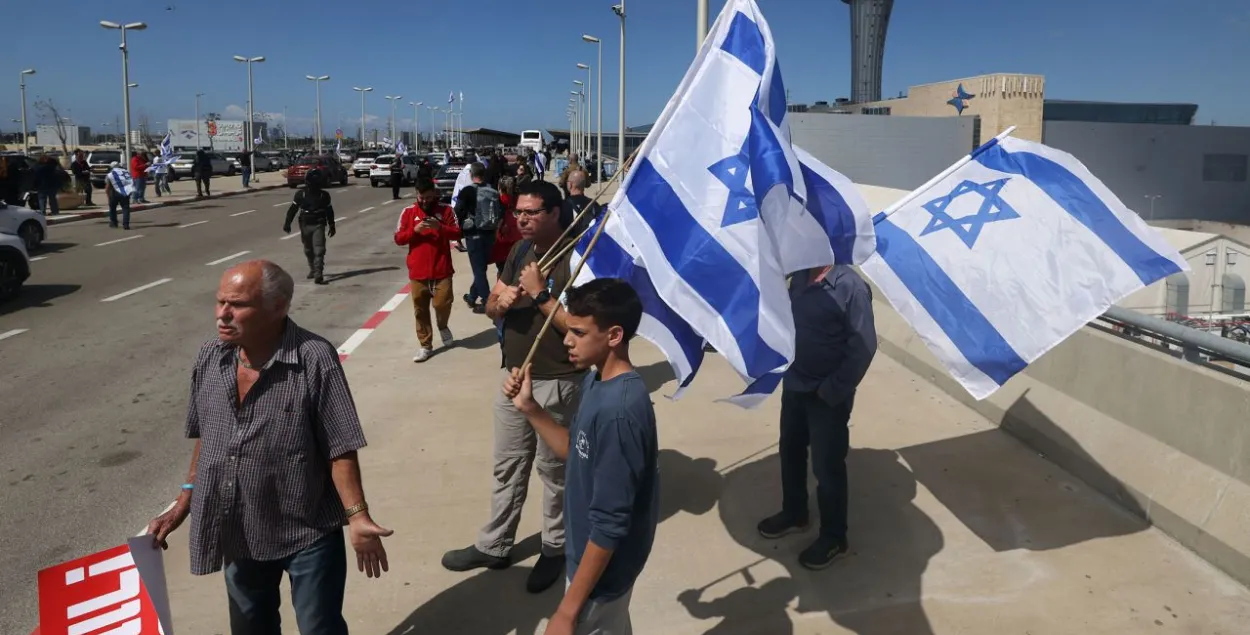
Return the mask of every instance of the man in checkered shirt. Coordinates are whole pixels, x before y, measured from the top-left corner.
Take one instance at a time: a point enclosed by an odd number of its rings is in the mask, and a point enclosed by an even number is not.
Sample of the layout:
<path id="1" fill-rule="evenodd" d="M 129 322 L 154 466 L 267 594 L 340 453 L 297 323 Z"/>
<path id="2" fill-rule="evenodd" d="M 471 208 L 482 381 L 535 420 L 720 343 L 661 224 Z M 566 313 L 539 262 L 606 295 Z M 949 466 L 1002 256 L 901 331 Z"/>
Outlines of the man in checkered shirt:
<path id="1" fill-rule="evenodd" d="M 287 317 L 294 288 L 292 277 L 272 262 L 251 260 L 225 272 L 217 292 L 217 338 L 202 345 L 193 368 L 186 435 L 196 440 L 188 476 L 175 505 L 148 525 L 156 545 L 166 548 L 165 538 L 191 516 L 190 556 L 192 574 L 203 575 L 225 569 L 232 635 L 265 635 L 281 633 L 279 583 L 285 571 L 291 578 L 293 608 L 301 635 L 346 635 L 348 631 L 342 613 L 347 564 L 343 532 L 346 523 L 359 568 L 371 578 L 389 569 L 381 538 L 393 534 L 372 521 L 362 489 L 357 452 L 366 442 L 336 349 L 325 340 L 299 327 Z"/>

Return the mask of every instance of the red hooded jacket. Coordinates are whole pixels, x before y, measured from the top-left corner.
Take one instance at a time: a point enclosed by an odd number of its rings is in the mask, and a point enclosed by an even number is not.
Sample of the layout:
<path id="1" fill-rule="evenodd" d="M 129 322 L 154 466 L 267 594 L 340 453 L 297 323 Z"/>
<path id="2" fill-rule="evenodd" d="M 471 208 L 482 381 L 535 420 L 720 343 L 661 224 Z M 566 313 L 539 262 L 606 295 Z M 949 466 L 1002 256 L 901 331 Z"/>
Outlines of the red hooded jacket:
<path id="1" fill-rule="evenodd" d="M 438 280 L 449 277 L 454 273 L 451 256 L 450 242 L 460 239 L 462 235 L 453 210 L 450 206 L 440 204 L 428 214 L 417 205 L 412 205 L 402 211 L 394 236 L 395 243 L 400 246 L 408 246 L 409 250 L 406 261 L 408 267 L 410 280 Z M 417 226 L 429 215 L 439 219 L 439 226 L 435 229 L 416 230 Z"/>

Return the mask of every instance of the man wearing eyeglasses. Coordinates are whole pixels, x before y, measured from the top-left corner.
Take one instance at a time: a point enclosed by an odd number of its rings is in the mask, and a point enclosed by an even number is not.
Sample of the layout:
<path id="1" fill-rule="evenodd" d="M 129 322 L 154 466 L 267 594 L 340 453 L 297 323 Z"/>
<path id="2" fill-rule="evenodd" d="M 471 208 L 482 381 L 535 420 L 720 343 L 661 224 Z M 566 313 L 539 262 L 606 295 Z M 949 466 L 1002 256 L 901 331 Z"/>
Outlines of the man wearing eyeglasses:
<path id="1" fill-rule="evenodd" d="M 558 240 L 563 231 L 560 219 L 562 200 L 558 187 L 551 183 L 535 180 L 519 185 L 515 213 L 521 239 L 513 248 L 485 305 L 487 315 L 502 322 L 505 377 L 511 377 L 508 369 L 521 367 L 548 316 L 555 312 L 550 329 L 542 336 L 531 364 L 534 400 L 559 424 L 567 427 L 578 406 L 581 374 L 570 360 L 562 341 L 567 327 L 560 297 L 570 278 L 569 254 L 560 255 L 545 273 L 537 265 L 548 253 L 558 253 L 568 243 Z M 447 569 L 460 572 L 478 568 L 502 569 L 508 567 L 532 466 L 536 465 L 544 486 L 541 555 L 527 579 L 527 591 L 539 594 L 565 575 L 563 499 L 564 463 L 536 434 L 526 418 L 501 391 L 494 402 L 495 458 L 491 514 L 474 545 L 445 553 L 442 562 Z"/>

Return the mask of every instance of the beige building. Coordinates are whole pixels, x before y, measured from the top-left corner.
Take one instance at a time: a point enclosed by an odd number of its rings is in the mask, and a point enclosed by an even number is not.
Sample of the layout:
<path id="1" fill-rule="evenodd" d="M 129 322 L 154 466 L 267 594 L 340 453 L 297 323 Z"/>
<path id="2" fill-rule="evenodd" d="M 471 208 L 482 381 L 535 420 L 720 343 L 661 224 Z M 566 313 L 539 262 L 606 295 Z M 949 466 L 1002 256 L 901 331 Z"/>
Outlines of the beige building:
<path id="1" fill-rule="evenodd" d="M 1045 78 L 1040 75 L 1016 74 L 991 74 L 913 86 L 907 91 L 907 96 L 875 102 L 851 104 L 846 107 L 852 114 L 873 114 L 924 117 L 980 117 L 981 140 L 990 139 L 1012 124 L 1018 127 L 1012 136 L 1038 142 L 1042 141 Z"/>
<path id="2" fill-rule="evenodd" d="M 1190 272 L 1180 272 L 1140 290 L 1117 303 L 1120 307 L 1163 318 L 1174 317 L 1207 318 L 1225 316 L 1246 315 L 1246 280 L 1250 278 L 1250 246 L 1224 235 L 1167 228 L 1155 227 L 1169 243 L 1179 251 L 1191 268 Z"/>

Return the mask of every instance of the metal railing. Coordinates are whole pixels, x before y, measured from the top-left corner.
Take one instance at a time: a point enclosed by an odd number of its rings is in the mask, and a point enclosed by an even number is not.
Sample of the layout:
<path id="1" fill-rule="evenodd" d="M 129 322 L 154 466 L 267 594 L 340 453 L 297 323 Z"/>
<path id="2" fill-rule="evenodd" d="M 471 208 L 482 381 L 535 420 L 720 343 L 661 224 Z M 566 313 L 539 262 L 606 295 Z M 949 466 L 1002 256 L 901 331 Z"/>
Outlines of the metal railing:
<path id="1" fill-rule="evenodd" d="M 1113 306 L 1098 319 L 1093 325 L 1142 344 L 1149 345 L 1190 362 L 1246 380 L 1250 380 L 1250 344 L 1241 342 L 1120 307 Z M 1221 362 L 1236 366 L 1231 368 L 1220 363 Z"/>

